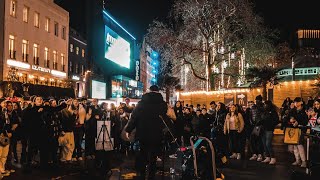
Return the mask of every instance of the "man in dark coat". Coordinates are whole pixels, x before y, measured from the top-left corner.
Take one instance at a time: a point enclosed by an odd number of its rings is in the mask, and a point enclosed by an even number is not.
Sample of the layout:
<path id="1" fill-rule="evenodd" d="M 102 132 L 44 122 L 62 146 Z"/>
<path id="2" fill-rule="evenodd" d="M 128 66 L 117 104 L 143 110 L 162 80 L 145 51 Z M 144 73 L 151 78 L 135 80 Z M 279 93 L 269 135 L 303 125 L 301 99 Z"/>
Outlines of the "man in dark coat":
<path id="1" fill-rule="evenodd" d="M 160 116 L 167 120 L 167 105 L 162 96 L 159 92 L 159 88 L 154 85 L 150 87 L 150 92 L 143 95 L 141 100 L 136 107 L 132 113 L 131 118 L 126 129 L 127 135 L 136 129 L 136 138 L 140 144 L 140 151 L 137 155 L 136 160 L 136 169 L 140 177 L 144 179 L 146 175 L 146 166 L 148 163 L 149 171 L 149 179 L 151 179 L 155 176 L 156 170 L 156 162 L 157 156 L 161 151 L 161 146 L 163 138 L 163 134 L 164 124 Z"/>

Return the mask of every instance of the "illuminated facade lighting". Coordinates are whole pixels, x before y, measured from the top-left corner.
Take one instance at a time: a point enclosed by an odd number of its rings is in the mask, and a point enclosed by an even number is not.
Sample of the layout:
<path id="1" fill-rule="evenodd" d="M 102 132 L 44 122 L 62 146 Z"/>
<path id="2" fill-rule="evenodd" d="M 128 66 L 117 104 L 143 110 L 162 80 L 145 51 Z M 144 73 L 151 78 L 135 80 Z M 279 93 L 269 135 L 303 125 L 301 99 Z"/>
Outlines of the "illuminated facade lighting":
<path id="1" fill-rule="evenodd" d="M 135 40 L 137 39 L 132 35 L 123 27 L 110 15 L 104 10 L 103 13 L 115 23 L 123 30 L 132 38 Z"/>
<path id="2" fill-rule="evenodd" d="M 51 70 L 51 74 L 57 76 L 62 77 L 66 77 L 66 73 L 64 72 L 59 71 L 55 70 Z"/>
<path id="3" fill-rule="evenodd" d="M 9 59 L 8 58 L 7 63 L 10 67 L 11 66 L 17 67 L 25 69 L 30 69 L 31 65 L 30 67 L 30 64 L 21 62 L 19 61 L 17 61 Z"/>

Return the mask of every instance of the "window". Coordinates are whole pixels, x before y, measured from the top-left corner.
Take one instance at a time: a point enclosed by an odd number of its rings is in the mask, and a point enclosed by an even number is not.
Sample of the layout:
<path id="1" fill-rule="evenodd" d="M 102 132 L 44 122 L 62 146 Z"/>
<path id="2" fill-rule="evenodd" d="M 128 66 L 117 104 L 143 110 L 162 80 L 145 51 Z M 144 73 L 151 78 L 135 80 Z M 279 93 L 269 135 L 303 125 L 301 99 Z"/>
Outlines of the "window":
<path id="1" fill-rule="evenodd" d="M 84 65 L 81 65 L 81 74 L 84 75 L 85 74 Z"/>
<path id="2" fill-rule="evenodd" d="M 39 45 L 38 44 L 34 44 L 33 47 L 34 62 L 35 65 L 39 65 Z"/>
<path id="3" fill-rule="evenodd" d="M 9 35 L 9 58 L 12 59 L 16 59 L 15 54 L 16 56 L 15 45 L 15 37 L 13 35 Z"/>
<path id="4" fill-rule="evenodd" d="M 16 12 L 17 8 L 16 10 L 17 6 L 17 2 L 13 0 L 11 0 L 10 7 L 10 14 L 11 16 L 16 17 Z"/>
<path id="5" fill-rule="evenodd" d="M 70 52 L 73 52 L 73 44 L 70 44 Z"/>
<path id="6" fill-rule="evenodd" d="M 61 54 L 61 63 L 62 71 L 65 71 L 65 58 L 64 54 Z"/>
<path id="7" fill-rule="evenodd" d="M 24 22 L 28 22 L 29 8 L 30 7 L 24 6 L 23 13 L 23 20 Z"/>
<path id="8" fill-rule="evenodd" d="M 76 64 L 75 69 L 75 73 L 79 73 L 79 64 Z"/>
<path id="9" fill-rule="evenodd" d="M 66 37 L 66 27 L 63 26 L 62 29 L 62 39 L 64 39 L 65 41 Z"/>
<path id="10" fill-rule="evenodd" d="M 29 43 L 27 40 L 22 40 L 22 59 L 24 62 L 28 62 L 28 57 Z"/>
<path id="11" fill-rule="evenodd" d="M 73 65 L 71 60 L 69 63 L 69 72 L 72 72 L 73 74 Z"/>
<path id="12" fill-rule="evenodd" d="M 86 50 L 82 49 L 82 57 L 85 57 L 85 51 Z"/>
<path id="13" fill-rule="evenodd" d="M 53 69 L 57 70 L 57 52 L 55 51 L 53 51 Z"/>
<path id="14" fill-rule="evenodd" d="M 46 18 L 45 27 L 45 31 L 49 32 L 50 28 L 50 18 Z"/>
<path id="15" fill-rule="evenodd" d="M 79 52 L 79 47 L 76 47 L 76 53 L 78 56 Z"/>
<path id="16" fill-rule="evenodd" d="M 40 15 L 38 12 L 35 12 L 34 15 L 34 26 L 38 28 L 40 27 L 39 19 Z"/>
<path id="17" fill-rule="evenodd" d="M 50 55 L 49 57 L 49 50 L 46 46 L 45 48 L 44 55 L 45 63 L 45 67 L 49 68 L 50 66 L 49 61 L 50 63 L 49 59 Z"/>
<path id="18" fill-rule="evenodd" d="M 54 24 L 54 32 L 55 36 L 58 36 L 59 26 L 59 25 L 56 21 Z"/>

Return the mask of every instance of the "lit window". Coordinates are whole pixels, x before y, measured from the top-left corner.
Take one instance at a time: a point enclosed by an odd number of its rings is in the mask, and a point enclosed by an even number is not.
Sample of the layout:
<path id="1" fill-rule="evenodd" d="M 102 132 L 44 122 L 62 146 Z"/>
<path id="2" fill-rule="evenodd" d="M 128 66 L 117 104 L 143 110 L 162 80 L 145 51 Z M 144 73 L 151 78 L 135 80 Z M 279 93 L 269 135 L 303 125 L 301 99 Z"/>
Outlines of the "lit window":
<path id="1" fill-rule="evenodd" d="M 28 22 L 29 8 L 30 7 L 24 6 L 23 13 L 23 20 L 24 22 Z"/>
<path id="2" fill-rule="evenodd" d="M 66 27 L 63 26 L 62 29 L 62 39 L 64 39 L 65 41 L 66 37 Z"/>
<path id="3" fill-rule="evenodd" d="M 46 18 L 45 27 L 45 31 L 49 32 L 50 28 L 50 18 Z"/>
<path id="4" fill-rule="evenodd" d="M 86 50 L 82 49 L 82 57 L 85 57 L 85 51 Z"/>
<path id="5" fill-rule="evenodd" d="M 65 59 L 64 54 L 61 54 L 61 63 L 62 71 L 65 71 Z"/>
<path id="6" fill-rule="evenodd" d="M 70 52 L 73 52 L 73 44 L 70 44 Z"/>
<path id="7" fill-rule="evenodd" d="M 35 65 L 39 65 L 39 45 L 38 44 L 34 44 L 33 47 L 34 62 Z"/>
<path id="8" fill-rule="evenodd" d="M 40 25 L 39 20 L 40 14 L 37 12 L 35 12 L 34 15 L 34 26 L 38 28 L 39 28 Z"/>
<path id="9" fill-rule="evenodd" d="M 57 51 L 53 51 L 53 69 L 55 69 L 56 71 L 57 67 Z"/>
<path id="10" fill-rule="evenodd" d="M 22 58 L 24 62 L 28 62 L 28 57 L 29 43 L 27 40 L 22 40 Z"/>
<path id="11" fill-rule="evenodd" d="M 79 47 L 76 47 L 76 53 L 78 56 L 79 52 Z"/>
<path id="12" fill-rule="evenodd" d="M 76 64 L 75 71 L 75 73 L 79 73 L 79 64 Z"/>
<path id="13" fill-rule="evenodd" d="M 45 67 L 48 67 L 48 69 L 50 65 L 49 62 L 49 50 L 46 46 L 45 48 L 44 56 L 45 62 Z"/>
<path id="14" fill-rule="evenodd" d="M 16 14 L 17 2 L 13 0 L 11 0 L 10 7 L 10 15 L 14 17 L 16 17 Z"/>
<path id="15" fill-rule="evenodd" d="M 59 25 L 56 21 L 54 24 L 54 32 L 55 36 L 58 36 L 59 32 L 58 33 L 59 29 Z"/>
<path id="16" fill-rule="evenodd" d="M 85 74 L 84 65 L 81 65 L 81 74 L 84 75 Z"/>
<path id="17" fill-rule="evenodd" d="M 69 72 L 73 72 L 73 65 L 71 60 L 69 63 Z"/>
<path id="18" fill-rule="evenodd" d="M 16 59 L 15 54 L 16 54 L 15 47 L 15 37 L 13 35 L 9 35 L 9 55 L 10 59 Z"/>

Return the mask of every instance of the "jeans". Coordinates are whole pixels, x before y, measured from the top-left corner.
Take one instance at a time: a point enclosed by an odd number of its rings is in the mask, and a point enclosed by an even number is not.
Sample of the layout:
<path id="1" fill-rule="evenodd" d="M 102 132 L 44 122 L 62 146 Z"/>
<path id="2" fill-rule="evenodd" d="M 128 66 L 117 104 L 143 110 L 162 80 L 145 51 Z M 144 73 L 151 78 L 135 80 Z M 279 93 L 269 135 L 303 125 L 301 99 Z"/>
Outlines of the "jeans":
<path id="1" fill-rule="evenodd" d="M 81 127 L 75 127 L 74 130 L 74 138 L 75 148 L 73 154 L 73 158 L 77 158 L 82 157 L 82 149 L 81 145 L 83 140 L 84 132 L 84 126 L 79 126 Z"/>
<path id="2" fill-rule="evenodd" d="M 262 136 L 251 135 L 250 138 L 250 145 L 252 154 L 257 154 L 255 155 L 262 154 L 263 152 L 264 147 L 262 141 Z"/>
<path id="3" fill-rule="evenodd" d="M 262 136 L 262 140 L 264 148 L 266 158 L 267 157 L 274 158 L 274 153 L 272 145 L 273 131 L 264 131 Z"/>
<path id="4" fill-rule="evenodd" d="M 229 135 L 229 137 L 231 148 L 230 148 L 232 153 L 240 153 L 241 149 L 240 140 L 242 139 L 240 138 L 241 134 L 236 131 L 238 130 L 230 130 Z"/>

